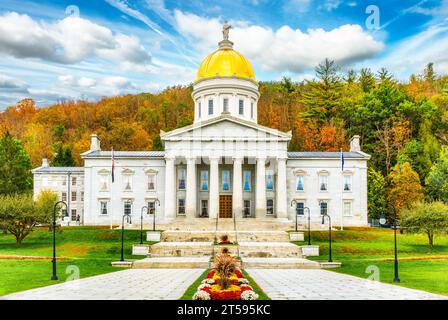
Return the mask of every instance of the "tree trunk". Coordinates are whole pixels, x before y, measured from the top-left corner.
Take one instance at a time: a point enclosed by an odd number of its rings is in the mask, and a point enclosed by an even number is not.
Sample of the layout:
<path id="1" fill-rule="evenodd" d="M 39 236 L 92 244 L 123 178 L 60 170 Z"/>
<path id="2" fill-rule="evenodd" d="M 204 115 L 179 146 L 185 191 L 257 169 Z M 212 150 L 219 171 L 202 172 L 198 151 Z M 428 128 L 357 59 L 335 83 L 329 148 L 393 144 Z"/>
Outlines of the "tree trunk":
<path id="1" fill-rule="evenodd" d="M 434 236 L 432 232 L 428 231 L 427 233 L 429 242 L 429 245 L 432 249 L 433 245 L 433 238 Z"/>

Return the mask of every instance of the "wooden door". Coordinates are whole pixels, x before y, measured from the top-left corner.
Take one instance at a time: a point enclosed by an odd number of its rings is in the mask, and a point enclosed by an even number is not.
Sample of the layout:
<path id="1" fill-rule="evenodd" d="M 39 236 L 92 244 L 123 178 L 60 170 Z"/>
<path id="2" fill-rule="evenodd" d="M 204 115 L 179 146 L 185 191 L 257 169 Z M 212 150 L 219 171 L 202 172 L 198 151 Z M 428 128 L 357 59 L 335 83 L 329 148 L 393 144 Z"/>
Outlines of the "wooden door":
<path id="1" fill-rule="evenodd" d="M 219 217 L 222 218 L 232 218 L 232 195 L 220 195 L 219 212 Z"/>

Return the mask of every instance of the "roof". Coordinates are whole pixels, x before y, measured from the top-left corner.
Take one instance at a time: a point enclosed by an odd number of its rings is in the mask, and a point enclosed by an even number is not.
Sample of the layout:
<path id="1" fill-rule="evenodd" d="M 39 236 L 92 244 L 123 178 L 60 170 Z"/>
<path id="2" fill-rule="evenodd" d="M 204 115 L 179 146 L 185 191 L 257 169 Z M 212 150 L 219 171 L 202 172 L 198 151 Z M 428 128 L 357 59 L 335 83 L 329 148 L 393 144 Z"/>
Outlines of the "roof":
<path id="1" fill-rule="evenodd" d="M 340 152 L 288 152 L 288 158 L 291 159 L 331 159 L 340 158 Z M 358 152 L 343 152 L 344 158 L 347 159 L 368 159 L 371 157 L 370 156 L 364 153 Z"/>
<path id="2" fill-rule="evenodd" d="M 39 167 L 31 171 L 34 173 L 84 173 L 84 167 Z"/>
<path id="3" fill-rule="evenodd" d="M 114 151 L 114 157 L 117 158 L 162 158 L 166 155 L 164 151 Z M 86 159 L 91 158 L 111 158 L 113 152 L 109 151 L 90 151 L 92 152 L 83 153 L 82 158 Z"/>

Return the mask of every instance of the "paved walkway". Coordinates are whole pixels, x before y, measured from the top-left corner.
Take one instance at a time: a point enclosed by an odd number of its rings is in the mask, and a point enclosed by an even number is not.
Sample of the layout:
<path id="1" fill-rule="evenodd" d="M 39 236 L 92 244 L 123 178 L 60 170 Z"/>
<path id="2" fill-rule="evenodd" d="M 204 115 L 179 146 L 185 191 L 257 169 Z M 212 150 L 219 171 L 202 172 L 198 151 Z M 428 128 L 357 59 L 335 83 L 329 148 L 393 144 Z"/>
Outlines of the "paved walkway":
<path id="1" fill-rule="evenodd" d="M 82 279 L 45 287 L 21 292 L 1 297 L 0 299 L 38 300 L 146 300 L 175 300 L 180 298 L 188 287 L 202 274 L 203 269 L 130 269 Z"/>
<path id="2" fill-rule="evenodd" d="M 436 295 L 423 291 L 405 288 L 399 286 L 381 283 L 330 271 L 313 269 L 312 270 L 302 269 L 247 269 L 247 271 L 270 298 L 274 300 L 336 300 L 340 299 L 347 300 L 416 300 L 439 299 L 448 299 L 447 296 Z"/>

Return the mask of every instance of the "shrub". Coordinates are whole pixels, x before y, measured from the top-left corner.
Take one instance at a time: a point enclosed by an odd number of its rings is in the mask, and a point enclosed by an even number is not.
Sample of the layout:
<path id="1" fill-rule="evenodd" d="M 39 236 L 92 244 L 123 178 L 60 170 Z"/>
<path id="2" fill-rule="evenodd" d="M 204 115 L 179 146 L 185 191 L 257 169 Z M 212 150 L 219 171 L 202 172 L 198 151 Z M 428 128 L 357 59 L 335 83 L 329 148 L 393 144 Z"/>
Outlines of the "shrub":
<path id="1" fill-rule="evenodd" d="M 215 261 L 214 263 L 213 270 L 219 275 L 220 279 L 220 283 L 219 283 L 222 289 L 224 289 L 228 288 L 230 284 L 230 280 L 229 279 L 236 270 L 237 268 L 237 260 L 233 257 L 229 255 L 222 254 L 215 257 Z"/>

